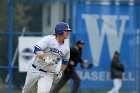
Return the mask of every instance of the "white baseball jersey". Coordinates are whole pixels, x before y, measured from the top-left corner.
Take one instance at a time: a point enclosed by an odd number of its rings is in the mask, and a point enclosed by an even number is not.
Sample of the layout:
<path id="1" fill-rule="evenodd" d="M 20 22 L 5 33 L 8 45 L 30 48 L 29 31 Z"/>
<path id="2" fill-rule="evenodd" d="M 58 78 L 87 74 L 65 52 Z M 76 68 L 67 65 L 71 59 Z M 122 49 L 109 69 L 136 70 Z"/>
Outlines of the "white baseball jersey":
<path id="1" fill-rule="evenodd" d="M 46 36 L 38 42 L 35 44 L 35 46 L 40 48 L 45 54 L 47 56 L 52 59 L 55 59 L 55 64 L 53 65 L 49 65 L 37 56 L 36 57 L 33 63 L 35 65 L 39 68 L 44 70 L 45 71 L 52 72 L 56 72 L 56 68 L 58 70 L 57 68 L 58 64 L 61 64 L 59 63 L 63 61 L 61 60 L 68 61 L 70 56 L 70 51 L 69 46 L 67 38 L 62 45 L 59 44 L 55 35 L 49 35 L 47 36 Z"/>

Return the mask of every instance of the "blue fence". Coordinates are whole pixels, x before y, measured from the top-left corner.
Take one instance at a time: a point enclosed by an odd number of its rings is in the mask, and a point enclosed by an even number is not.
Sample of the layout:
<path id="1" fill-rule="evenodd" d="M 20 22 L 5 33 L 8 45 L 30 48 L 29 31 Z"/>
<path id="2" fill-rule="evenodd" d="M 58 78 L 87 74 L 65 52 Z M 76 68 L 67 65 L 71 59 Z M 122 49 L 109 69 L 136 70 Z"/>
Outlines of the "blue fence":
<path id="1" fill-rule="evenodd" d="M 138 91 L 139 84 L 137 83 L 139 80 L 139 68 L 137 68 L 137 64 L 139 64 L 139 54 L 136 49 L 139 49 L 139 44 L 137 36 L 140 34 L 136 33 L 140 31 L 136 30 L 139 28 L 138 23 L 139 25 L 138 16 L 138 5 L 133 2 L 133 4 L 129 4 L 129 2 L 125 2 L 125 4 L 119 3 L 121 4 L 113 4 L 109 3 L 103 4 L 104 3 L 96 4 L 88 4 L 83 2 L 79 2 L 78 4 L 77 2 L 76 13 L 76 40 L 83 39 L 86 43 L 83 53 L 83 59 L 89 60 L 87 61 L 94 64 L 94 65 L 93 69 L 87 71 L 83 70 L 79 67 L 77 67 L 77 72 L 79 75 L 82 81 L 80 88 L 81 90 L 85 89 L 98 90 L 108 90 L 112 87 L 112 83 L 111 81 L 109 72 L 111 59 L 112 59 L 114 51 L 119 51 L 121 54 L 121 60 L 125 67 L 125 71 L 124 75 L 123 82 L 122 90 L 137 91 Z"/>
<path id="2" fill-rule="evenodd" d="M 73 7 L 75 3 L 71 0 L 73 2 L 70 2 L 71 6 L 71 17 L 70 26 L 73 28 L 74 23 L 76 22 L 76 32 L 75 34 L 76 38 L 71 41 L 71 45 L 73 45 L 75 41 L 76 40 L 83 39 L 86 43 L 85 47 L 83 53 L 84 51 L 83 59 L 87 59 L 89 62 L 94 64 L 94 68 L 88 71 L 82 70 L 78 65 L 77 70 L 79 74 L 82 81 L 80 89 L 102 89 L 106 90 L 110 89 L 112 85 L 111 82 L 109 75 L 109 63 L 114 51 L 117 50 L 121 52 L 121 58 L 126 68 L 125 68 L 127 72 L 125 73 L 123 82 L 124 86 L 123 85 L 122 89 L 127 90 L 138 90 L 135 88 L 139 87 L 140 83 L 139 79 L 140 75 L 139 73 L 140 69 L 140 62 L 139 60 L 140 56 L 139 43 L 139 39 L 137 44 L 137 36 L 140 37 L 139 32 L 138 34 L 136 30 L 140 28 L 140 17 L 139 19 L 140 12 L 140 8 L 139 3 L 133 6 L 125 5 L 116 6 L 114 5 L 107 5 L 85 4 L 83 0 L 78 0 L 76 4 L 76 19 L 74 22 L 73 18 L 74 12 L 73 12 L 75 8 Z M 9 32 L 0 32 L 0 35 L 8 35 L 9 39 L 9 45 L 8 49 L 9 49 L 8 53 L 9 61 L 8 59 L 9 65 L 7 66 L 0 66 L 0 69 L 8 69 L 10 77 L 8 82 L 9 86 L 8 93 L 12 93 L 12 74 L 13 68 L 18 68 L 17 66 L 15 67 L 12 66 L 13 48 L 13 36 L 23 34 L 20 32 L 13 32 L 13 12 L 12 8 L 13 4 L 13 0 L 9 0 Z M 25 35 L 41 35 L 45 33 L 35 32 L 36 33 L 30 32 L 26 32 Z M 117 42 L 117 46 L 113 46 L 115 41 L 116 45 Z M 111 19 L 109 18 L 113 19 L 111 21 L 105 19 Z M 108 31 L 112 31 L 110 35 Z M 139 67 L 135 66 L 139 63 Z M 138 48 L 139 52 L 136 52 Z M 139 84 L 135 83 L 139 81 Z M 140 93 L 140 88 L 137 89 L 139 89 L 139 93 Z"/>

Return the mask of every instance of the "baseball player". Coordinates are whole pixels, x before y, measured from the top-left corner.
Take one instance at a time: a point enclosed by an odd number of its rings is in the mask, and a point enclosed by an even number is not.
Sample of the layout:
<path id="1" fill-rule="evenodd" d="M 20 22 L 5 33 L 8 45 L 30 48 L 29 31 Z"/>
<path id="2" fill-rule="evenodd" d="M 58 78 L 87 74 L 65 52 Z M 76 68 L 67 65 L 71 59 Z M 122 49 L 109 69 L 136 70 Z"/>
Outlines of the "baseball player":
<path id="1" fill-rule="evenodd" d="M 36 58 L 35 59 L 29 68 L 27 73 L 26 80 L 24 86 L 22 90 L 22 93 L 49 93 L 50 90 L 52 85 L 54 75 L 57 75 L 57 78 L 61 78 L 63 72 L 66 68 L 69 61 L 70 53 L 70 51 L 68 41 L 67 39 L 70 31 L 71 31 L 68 24 L 63 22 L 59 22 L 55 27 L 55 33 L 54 35 L 50 35 L 46 36 L 41 40 L 37 42 L 34 46 L 34 53 L 36 54 Z"/>
<path id="2" fill-rule="evenodd" d="M 110 75 L 111 73 L 111 78 L 113 81 L 113 88 L 109 91 L 106 93 L 119 93 L 119 91 L 122 85 L 122 81 L 123 75 L 125 68 L 124 70 L 124 65 L 121 63 L 120 58 L 120 54 L 117 50 L 116 52 L 115 50 L 113 58 L 111 62 L 111 66 L 110 64 L 111 70 L 110 68 L 111 72 Z"/>
<path id="3" fill-rule="evenodd" d="M 54 86 L 54 88 L 52 88 L 51 93 L 58 93 L 62 87 L 66 84 L 67 81 L 71 79 L 74 80 L 74 84 L 73 84 L 71 93 L 77 93 L 80 86 L 80 81 L 81 81 L 76 71 L 75 67 L 76 67 L 79 62 L 81 66 L 81 67 L 85 69 L 89 69 L 93 67 L 92 66 L 91 64 L 86 67 L 84 66 L 85 62 L 83 61 L 81 57 L 82 55 L 82 51 L 85 43 L 83 42 L 85 41 L 80 40 L 78 42 L 77 40 L 76 46 L 71 47 L 70 52 L 70 61 L 65 71 L 64 72 L 63 76 L 62 77 Z"/>

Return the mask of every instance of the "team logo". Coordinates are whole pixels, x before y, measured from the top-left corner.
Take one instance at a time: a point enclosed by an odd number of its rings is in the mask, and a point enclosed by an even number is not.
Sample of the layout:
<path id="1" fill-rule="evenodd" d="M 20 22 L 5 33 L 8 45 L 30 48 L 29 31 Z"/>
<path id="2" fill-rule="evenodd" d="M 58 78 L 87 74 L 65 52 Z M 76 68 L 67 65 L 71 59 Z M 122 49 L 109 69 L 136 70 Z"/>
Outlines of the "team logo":
<path id="1" fill-rule="evenodd" d="M 65 55 L 59 50 L 55 48 L 50 48 L 50 51 L 58 54 L 62 57 Z"/>
<path id="2" fill-rule="evenodd" d="M 33 56 L 33 52 L 32 49 L 28 48 L 27 48 L 23 49 L 23 51 L 21 53 L 21 57 L 25 60 L 31 60 Z"/>

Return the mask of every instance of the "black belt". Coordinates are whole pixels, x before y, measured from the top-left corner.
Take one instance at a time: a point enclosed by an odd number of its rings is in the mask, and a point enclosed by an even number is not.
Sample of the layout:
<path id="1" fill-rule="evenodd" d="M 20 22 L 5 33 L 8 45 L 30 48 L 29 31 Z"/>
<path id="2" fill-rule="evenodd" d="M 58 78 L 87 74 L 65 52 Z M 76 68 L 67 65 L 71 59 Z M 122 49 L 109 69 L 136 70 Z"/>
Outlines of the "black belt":
<path id="1" fill-rule="evenodd" d="M 37 69 L 37 65 L 36 67 L 33 63 L 32 65 L 33 67 L 38 70 L 43 72 L 47 72 L 49 71 L 45 71 L 42 69 Z M 54 72 L 50 72 L 48 73 L 52 73 Z"/>

